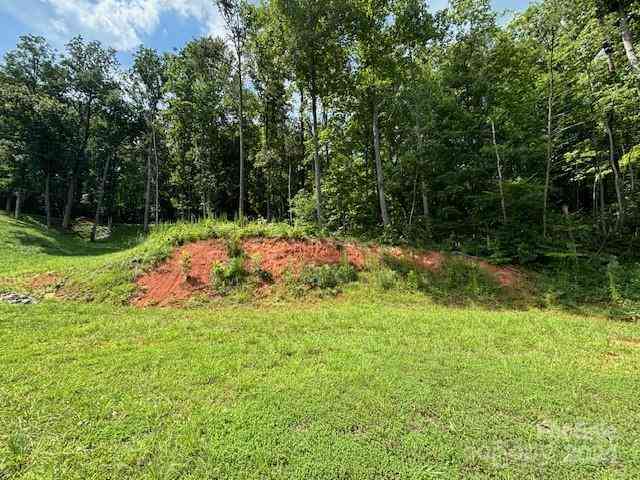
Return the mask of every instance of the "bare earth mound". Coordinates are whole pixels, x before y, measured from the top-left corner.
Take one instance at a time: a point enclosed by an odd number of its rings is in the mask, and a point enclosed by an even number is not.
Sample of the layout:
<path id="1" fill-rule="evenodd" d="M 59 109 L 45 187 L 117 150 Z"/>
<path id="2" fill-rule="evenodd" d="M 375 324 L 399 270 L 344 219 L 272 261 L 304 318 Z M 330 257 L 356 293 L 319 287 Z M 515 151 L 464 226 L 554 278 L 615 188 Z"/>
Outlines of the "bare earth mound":
<path id="1" fill-rule="evenodd" d="M 216 239 L 197 242 L 178 248 L 168 260 L 156 269 L 139 277 L 136 282 L 139 287 L 139 293 L 133 301 L 134 305 L 142 307 L 151 306 L 167 306 L 181 303 L 198 293 L 211 295 L 210 278 L 212 266 L 228 261 L 227 252 L 223 241 Z M 380 247 L 370 247 L 350 243 L 346 244 L 321 240 L 313 241 L 278 239 L 255 238 L 242 240 L 242 247 L 254 265 L 270 273 L 276 283 L 281 281 L 286 271 L 297 276 L 306 265 L 330 265 L 340 263 L 344 258 L 359 271 L 366 267 L 368 259 L 379 259 L 382 253 Z M 413 252 L 399 248 L 393 248 L 385 251 L 390 255 L 409 260 L 421 268 L 436 271 L 444 264 L 445 256 L 439 252 Z M 511 287 L 519 283 L 520 273 L 513 269 L 497 267 L 477 259 L 470 259 L 492 274 L 503 286 Z M 182 271 L 180 259 L 185 252 L 191 255 L 191 269 L 186 281 Z"/>

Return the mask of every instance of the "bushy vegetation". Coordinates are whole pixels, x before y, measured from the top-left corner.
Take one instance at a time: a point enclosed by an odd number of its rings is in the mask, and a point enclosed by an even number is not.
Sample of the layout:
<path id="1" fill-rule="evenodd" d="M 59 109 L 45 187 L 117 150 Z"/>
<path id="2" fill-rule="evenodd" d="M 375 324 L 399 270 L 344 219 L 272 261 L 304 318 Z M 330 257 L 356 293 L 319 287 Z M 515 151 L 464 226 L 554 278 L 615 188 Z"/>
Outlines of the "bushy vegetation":
<path id="1" fill-rule="evenodd" d="M 314 289 L 328 290 L 337 288 L 348 283 L 355 282 L 358 278 L 357 272 L 353 266 L 346 263 L 342 263 L 337 265 L 325 265 L 315 266 L 311 265 L 305 266 L 299 276 L 299 282 L 308 287 Z"/>

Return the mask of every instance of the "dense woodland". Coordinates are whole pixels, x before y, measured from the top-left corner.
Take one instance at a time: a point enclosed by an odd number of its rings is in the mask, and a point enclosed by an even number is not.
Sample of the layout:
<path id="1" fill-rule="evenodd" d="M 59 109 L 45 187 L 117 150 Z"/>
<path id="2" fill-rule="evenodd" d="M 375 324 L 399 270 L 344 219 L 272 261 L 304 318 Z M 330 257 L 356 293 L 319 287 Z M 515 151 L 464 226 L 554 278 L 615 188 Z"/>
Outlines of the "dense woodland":
<path id="1" fill-rule="evenodd" d="M 98 223 L 143 223 L 145 230 L 157 223 L 206 217 L 260 218 L 318 225 L 323 231 L 418 244 L 470 245 L 473 251 L 499 260 L 524 263 L 552 254 L 613 251 L 632 255 L 640 233 L 640 65 L 635 40 L 640 39 L 640 0 L 545 0 L 514 17 L 493 11 L 488 0 L 452 0 L 448 9 L 434 13 L 423 0 L 265 0 L 258 5 L 240 0 L 219 0 L 217 6 L 227 23 L 227 38 L 196 38 L 179 51 L 165 54 L 140 46 L 129 69 L 119 66 L 114 49 L 77 36 L 59 53 L 39 36 L 22 36 L 0 66 L 0 206 L 18 216 L 24 212 L 44 215 L 48 225 L 69 229 L 75 217 L 90 217 Z"/>

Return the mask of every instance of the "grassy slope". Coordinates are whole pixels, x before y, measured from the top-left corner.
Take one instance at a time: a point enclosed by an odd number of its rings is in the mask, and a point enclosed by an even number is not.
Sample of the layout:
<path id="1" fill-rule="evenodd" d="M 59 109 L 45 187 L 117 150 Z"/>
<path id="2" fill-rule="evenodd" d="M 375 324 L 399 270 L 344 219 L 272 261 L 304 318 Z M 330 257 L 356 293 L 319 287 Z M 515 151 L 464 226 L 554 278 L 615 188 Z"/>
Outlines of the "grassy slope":
<path id="1" fill-rule="evenodd" d="M 50 302 L 28 307 L 0 306 L 0 478 L 493 478 L 637 478 L 640 473 L 640 405 L 636 399 L 640 386 L 640 333 L 637 325 L 537 311 L 521 312 L 450 309 L 429 304 L 423 296 L 389 291 L 388 297 L 361 296 L 359 302 L 331 301 L 310 307 L 301 305 L 267 309 L 235 308 L 176 310 L 140 310 L 112 305 Z M 33 251 L 29 261 L 5 250 L 2 262 L 5 273 L 100 267 L 132 252 L 116 253 L 122 246 L 107 244 L 97 247 L 94 255 L 75 256 L 82 244 L 69 238 L 68 252 Z M 27 248 L 17 235 L 33 235 L 28 226 L 4 223 L 0 235 L 5 243 Z M 141 245 L 134 252 L 149 251 Z"/>

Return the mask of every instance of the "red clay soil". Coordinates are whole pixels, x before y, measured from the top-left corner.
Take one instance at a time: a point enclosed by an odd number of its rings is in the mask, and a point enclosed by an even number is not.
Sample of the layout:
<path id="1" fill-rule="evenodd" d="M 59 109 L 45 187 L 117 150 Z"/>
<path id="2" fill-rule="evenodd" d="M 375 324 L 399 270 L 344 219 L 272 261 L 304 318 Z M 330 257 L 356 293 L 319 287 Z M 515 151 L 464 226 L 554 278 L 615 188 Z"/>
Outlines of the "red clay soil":
<path id="1" fill-rule="evenodd" d="M 57 276 L 53 274 L 48 273 L 35 276 L 29 283 L 30 288 L 37 290 L 42 289 L 53 287 L 61 283 L 61 279 Z"/>
<path id="2" fill-rule="evenodd" d="M 210 294 L 210 274 L 212 265 L 228 261 L 228 257 L 224 243 L 218 239 L 193 243 L 177 249 L 169 260 L 155 270 L 147 273 L 137 279 L 140 293 L 133 301 L 134 305 L 142 307 L 155 305 L 164 306 L 181 303 L 197 293 Z M 327 241 L 310 241 L 256 238 L 242 241 L 243 249 L 251 259 L 249 265 L 259 263 L 260 268 L 270 273 L 277 283 L 286 271 L 297 274 L 307 265 L 339 264 L 345 255 L 347 261 L 357 269 L 363 269 L 370 257 L 379 257 L 381 253 L 380 247 L 368 247 L 350 243 L 344 244 Z M 391 255 L 410 260 L 420 267 L 434 271 L 438 271 L 445 261 L 445 256 L 439 252 L 415 252 L 393 247 L 385 252 Z M 514 287 L 520 280 L 520 273 L 510 268 L 500 268 L 474 258 L 468 258 L 494 275 L 501 285 L 508 287 Z M 185 251 L 191 255 L 191 271 L 185 280 L 180 259 Z"/>
<path id="3" fill-rule="evenodd" d="M 210 240 L 190 244 L 176 250 L 169 260 L 155 270 L 149 272 L 137 279 L 137 283 L 140 288 L 140 294 L 134 299 L 133 304 L 142 307 L 155 305 L 166 306 L 189 299 L 193 294 L 199 291 L 206 291 L 209 284 L 211 266 L 215 263 L 225 262 L 228 258 L 225 246 L 220 240 Z M 183 252 L 188 252 L 191 256 L 191 272 L 185 281 L 180 260 Z"/>
<path id="4" fill-rule="evenodd" d="M 352 244 L 340 245 L 333 242 L 323 241 L 308 241 L 273 239 L 250 239 L 243 242 L 243 248 L 250 257 L 260 259 L 260 267 L 271 273 L 276 280 L 280 279 L 286 270 L 297 275 L 307 265 L 337 264 L 341 262 L 342 256 L 346 255 L 347 261 L 355 267 L 361 269 L 365 266 L 366 254 L 365 250 Z"/>

